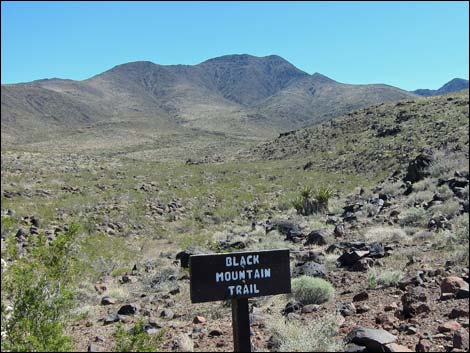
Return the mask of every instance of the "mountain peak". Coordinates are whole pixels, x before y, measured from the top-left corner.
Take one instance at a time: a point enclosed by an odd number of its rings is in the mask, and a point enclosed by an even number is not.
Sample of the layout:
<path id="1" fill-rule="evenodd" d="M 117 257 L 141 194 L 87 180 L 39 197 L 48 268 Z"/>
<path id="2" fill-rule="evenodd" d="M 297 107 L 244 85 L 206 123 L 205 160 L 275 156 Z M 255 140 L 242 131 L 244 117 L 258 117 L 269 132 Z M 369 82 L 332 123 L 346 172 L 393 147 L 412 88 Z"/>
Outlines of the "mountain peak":
<path id="1" fill-rule="evenodd" d="M 454 78 L 445 84 L 437 90 L 425 89 L 418 89 L 412 92 L 419 95 L 424 96 L 433 96 L 446 94 L 458 91 L 469 88 L 469 81 L 461 78 Z"/>

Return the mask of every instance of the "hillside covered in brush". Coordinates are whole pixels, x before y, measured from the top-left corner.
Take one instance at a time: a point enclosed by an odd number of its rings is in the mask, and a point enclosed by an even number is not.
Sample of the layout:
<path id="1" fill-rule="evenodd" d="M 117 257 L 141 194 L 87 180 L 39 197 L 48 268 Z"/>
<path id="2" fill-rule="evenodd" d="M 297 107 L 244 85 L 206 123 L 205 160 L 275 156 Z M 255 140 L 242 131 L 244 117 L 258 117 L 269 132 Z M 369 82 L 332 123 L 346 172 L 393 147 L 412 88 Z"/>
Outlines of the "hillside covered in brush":
<path id="1" fill-rule="evenodd" d="M 452 152 L 458 151 L 468 156 L 469 137 L 468 133 L 469 123 L 469 94 L 468 90 L 440 97 L 410 99 L 394 103 L 382 104 L 355 111 L 333 120 L 309 128 L 281 134 L 278 138 L 242 154 L 243 158 L 272 160 L 281 159 L 298 159 L 305 162 L 304 169 L 317 169 L 342 172 L 376 173 L 383 171 L 394 171 L 408 162 L 418 154 L 427 150 L 440 150 Z"/>

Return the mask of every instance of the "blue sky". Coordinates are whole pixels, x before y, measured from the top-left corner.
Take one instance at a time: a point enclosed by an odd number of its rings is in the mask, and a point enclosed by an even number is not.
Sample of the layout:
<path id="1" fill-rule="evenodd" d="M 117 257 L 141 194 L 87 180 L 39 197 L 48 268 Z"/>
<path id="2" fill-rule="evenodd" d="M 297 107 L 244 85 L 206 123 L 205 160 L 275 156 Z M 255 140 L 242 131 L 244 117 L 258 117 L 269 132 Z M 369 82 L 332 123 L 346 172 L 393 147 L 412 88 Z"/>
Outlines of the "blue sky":
<path id="1" fill-rule="evenodd" d="M 216 56 L 245 53 L 260 56 L 275 54 L 283 57 L 299 68 L 309 73 L 319 72 L 341 82 L 352 83 L 384 83 L 410 90 L 418 88 L 437 88 L 454 77 L 468 78 L 469 56 L 469 4 L 465 2 L 238 2 L 1 2 L 1 83 L 13 83 L 55 77 L 79 80 L 87 78 L 125 62 L 147 60 L 160 64 L 195 64 Z"/>

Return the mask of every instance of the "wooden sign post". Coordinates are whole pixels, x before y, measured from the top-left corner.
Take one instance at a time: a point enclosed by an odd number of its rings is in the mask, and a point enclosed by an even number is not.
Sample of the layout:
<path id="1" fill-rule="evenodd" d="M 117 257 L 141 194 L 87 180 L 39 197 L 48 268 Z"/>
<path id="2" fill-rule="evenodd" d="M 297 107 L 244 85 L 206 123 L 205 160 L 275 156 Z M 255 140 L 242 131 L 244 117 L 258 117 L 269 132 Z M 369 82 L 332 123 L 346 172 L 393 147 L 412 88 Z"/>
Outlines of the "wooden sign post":
<path id="1" fill-rule="evenodd" d="M 289 250 L 275 250 L 271 251 L 237 252 L 220 254 L 194 255 L 189 258 L 190 274 L 190 294 L 192 303 L 197 303 L 224 300 L 231 300 L 232 308 L 232 319 L 234 348 L 234 352 L 251 352 L 248 298 L 287 293 L 291 293 Z"/>

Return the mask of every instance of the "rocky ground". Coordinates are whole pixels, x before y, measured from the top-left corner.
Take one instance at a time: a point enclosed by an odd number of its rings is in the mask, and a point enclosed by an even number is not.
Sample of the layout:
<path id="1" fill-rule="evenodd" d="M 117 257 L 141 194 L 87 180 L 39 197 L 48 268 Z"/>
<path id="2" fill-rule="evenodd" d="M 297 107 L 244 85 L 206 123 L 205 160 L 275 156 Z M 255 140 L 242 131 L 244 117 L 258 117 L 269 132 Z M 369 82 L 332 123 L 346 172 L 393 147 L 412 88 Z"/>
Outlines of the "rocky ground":
<path id="1" fill-rule="evenodd" d="M 80 224 L 80 231 L 74 240 L 80 275 L 70 281 L 74 294 L 74 304 L 66 322 L 66 333 L 72 337 L 75 350 L 108 351 L 120 349 L 117 332 L 121 326 L 127 331 L 142 322 L 144 337 L 156 339 L 154 349 L 166 351 L 226 351 L 232 349 L 231 309 L 225 302 L 191 304 L 189 297 L 189 274 L 186 261 L 189 254 L 242 250 L 290 248 L 292 276 L 306 275 L 324 278 L 334 286 L 335 293 L 327 303 L 303 305 L 287 294 L 250 300 L 252 343 L 256 351 L 282 351 L 287 338 L 274 329 L 276 325 L 287 325 L 309 351 L 315 349 L 323 337 L 309 338 L 310 326 L 332 320 L 335 328 L 330 348 L 345 351 L 467 351 L 469 347 L 469 263 L 468 258 L 469 176 L 468 149 L 432 148 L 414 153 L 391 169 L 375 173 L 339 173 L 335 170 L 316 170 L 312 167 L 304 168 L 305 159 L 233 162 L 218 160 L 179 162 L 147 162 L 116 156 L 2 151 L 1 206 L 2 286 L 18 259 L 31 257 L 35 239 L 42 238 L 51 244 L 74 223 Z M 326 210 L 308 215 L 297 214 L 292 202 L 307 185 L 327 185 L 334 190 Z M 2 345 L 8 338 L 5 326 L 15 309 L 9 292 L 2 291 Z M 466 143 L 459 136 L 456 143 Z"/>

